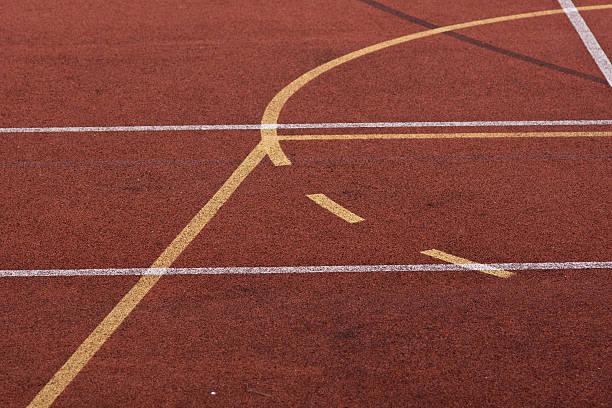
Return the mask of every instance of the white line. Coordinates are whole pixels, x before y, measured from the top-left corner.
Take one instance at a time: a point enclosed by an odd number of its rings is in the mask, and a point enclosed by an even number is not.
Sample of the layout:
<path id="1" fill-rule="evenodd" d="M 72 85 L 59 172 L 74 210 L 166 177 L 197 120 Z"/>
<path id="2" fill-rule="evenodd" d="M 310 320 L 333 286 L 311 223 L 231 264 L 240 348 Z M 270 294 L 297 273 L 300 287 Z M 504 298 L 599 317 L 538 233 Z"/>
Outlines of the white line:
<path id="1" fill-rule="evenodd" d="M 581 38 L 587 49 L 593 58 L 609 84 L 612 88 L 612 64 L 582 17 L 571 0 L 557 0 Z"/>
<path id="2" fill-rule="evenodd" d="M 612 269 L 612 262 L 550 262 L 548 263 L 527 263 L 461 264 L 423 264 L 401 265 L 356 265 L 334 266 L 292 266 L 270 267 L 215 267 L 193 268 L 117 268 L 95 269 L 62 269 L 40 270 L 0 270 L 0 278 L 13 277 L 90 276 L 120 276 L 143 275 L 234 275 L 269 274 L 296 274 L 319 273 L 368 273 L 391 272 L 437 272 L 475 270 L 569 270 L 592 269 Z"/>
<path id="3" fill-rule="evenodd" d="M 398 128 L 433 127 L 485 127 L 508 126 L 599 126 L 612 125 L 612 120 L 561 120 L 543 121 L 458 121 L 436 122 L 388 122 L 322 123 L 287 124 L 242 124 L 208 125 L 136 126 L 87 126 L 65 127 L 38 127 L 16 128 L 0 128 L 0 133 L 69 133 L 92 132 L 148 132 L 171 131 L 204 131 L 227 130 L 250 130 L 273 129 L 327 129 L 350 128 Z"/>

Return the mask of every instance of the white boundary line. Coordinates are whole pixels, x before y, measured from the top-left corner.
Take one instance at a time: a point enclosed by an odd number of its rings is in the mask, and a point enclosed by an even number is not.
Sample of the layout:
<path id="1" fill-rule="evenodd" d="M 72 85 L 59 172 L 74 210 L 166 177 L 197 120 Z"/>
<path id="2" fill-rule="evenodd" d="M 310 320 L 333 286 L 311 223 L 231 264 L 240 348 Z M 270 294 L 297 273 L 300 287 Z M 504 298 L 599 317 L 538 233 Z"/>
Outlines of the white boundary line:
<path id="1" fill-rule="evenodd" d="M 242 275 L 265 274 L 297 274 L 320 273 L 369 273 L 392 272 L 441 272 L 475 270 L 479 271 L 494 270 L 562 270 L 605 269 L 612 269 L 612 262 L 550 262 L 548 263 L 504 263 L 482 264 L 477 263 L 469 264 L 423 264 L 401 265 L 356 265 L 334 266 L 291 266 L 269 267 L 215 267 L 193 268 L 116 268 L 94 269 L 61 269 L 39 270 L 0 270 L 0 278 L 14 277 L 91 276 L 120 276 L 143 275 Z"/>
<path id="2" fill-rule="evenodd" d="M 575 6 L 571 0 L 558 0 L 558 2 L 566 14 L 582 40 L 587 49 L 593 58 L 609 84 L 612 88 L 612 64 Z"/>
<path id="3" fill-rule="evenodd" d="M 231 124 L 209 125 L 181 125 L 159 126 L 86 126 L 64 127 L 35 127 L 13 128 L 0 128 L 0 133 L 64 133 L 87 132 L 146 132 L 173 131 L 202 131 L 225 130 L 251 130 L 274 129 L 326 129 L 349 128 L 404 128 L 427 127 L 481 127 L 514 126 L 599 126 L 612 125 L 612 120 L 561 120 L 543 121 L 458 121 L 436 122 L 370 122 L 326 123 L 280 124 Z"/>

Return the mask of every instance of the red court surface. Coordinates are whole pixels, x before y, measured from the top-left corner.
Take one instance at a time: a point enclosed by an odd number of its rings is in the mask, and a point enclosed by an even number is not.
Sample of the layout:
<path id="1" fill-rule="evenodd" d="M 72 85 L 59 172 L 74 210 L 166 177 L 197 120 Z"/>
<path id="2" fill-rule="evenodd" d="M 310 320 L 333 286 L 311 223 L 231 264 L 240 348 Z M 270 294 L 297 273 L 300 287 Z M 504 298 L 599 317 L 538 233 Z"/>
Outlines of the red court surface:
<path id="1" fill-rule="evenodd" d="M 611 395 L 612 289 L 612 85 L 557 1 L 487 2 L 462 0 L 444 6 L 432 1 L 366 0 L 316 1 L 166 2 L 10 1 L 0 7 L 5 18 L 0 33 L 1 228 L 0 241 L 0 407 L 26 407 L 379 406 L 551 406 L 608 406 Z M 365 47 L 445 26 L 544 10 L 559 11 L 451 30 L 377 49 L 313 75 L 311 70 Z M 591 1 L 574 1 L 605 57 L 612 56 L 612 5 Z M 485 264 L 507 263 L 510 276 L 503 278 L 469 265 L 460 270 L 430 268 L 458 263 L 457 258 Z M 363 221 L 351 223 L 307 197 L 321 193 Z M 133 129 L 129 126 L 212 125 L 211 129 Z M 184 268 L 149 284 L 150 268 Z M 302 124 L 300 128 L 279 128 L 272 137 L 260 124 Z M 277 142 L 290 162 L 277 167 L 272 145 Z M 404 266 L 404 270 L 376 272 L 380 265 Z M 447 255 L 436 259 L 421 252 L 434 249 Z M 291 82 L 304 75 L 309 80 L 294 87 Z M 338 266 L 338 272 L 322 272 L 324 266 Z"/>

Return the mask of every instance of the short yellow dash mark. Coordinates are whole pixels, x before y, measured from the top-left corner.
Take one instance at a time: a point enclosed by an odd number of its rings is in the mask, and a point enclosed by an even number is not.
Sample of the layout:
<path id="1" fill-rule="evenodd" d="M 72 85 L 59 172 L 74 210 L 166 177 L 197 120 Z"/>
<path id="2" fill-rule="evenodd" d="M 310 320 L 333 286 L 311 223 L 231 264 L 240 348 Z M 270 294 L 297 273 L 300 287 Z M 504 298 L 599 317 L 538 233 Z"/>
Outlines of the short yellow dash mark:
<path id="1" fill-rule="evenodd" d="M 423 251 L 421 253 L 446 262 L 454 264 L 474 264 L 478 265 L 477 263 L 466 259 L 462 258 L 440 251 L 433 249 L 429 250 Z M 514 273 L 509 271 L 501 270 L 489 270 L 476 267 L 472 269 L 488 274 L 502 278 L 508 278 L 514 275 Z"/>
<path id="2" fill-rule="evenodd" d="M 310 194 L 306 196 L 322 207 L 326 209 L 347 222 L 351 223 L 355 223 L 360 222 L 365 220 L 362 218 L 338 204 L 329 198 L 324 194 Z"/>

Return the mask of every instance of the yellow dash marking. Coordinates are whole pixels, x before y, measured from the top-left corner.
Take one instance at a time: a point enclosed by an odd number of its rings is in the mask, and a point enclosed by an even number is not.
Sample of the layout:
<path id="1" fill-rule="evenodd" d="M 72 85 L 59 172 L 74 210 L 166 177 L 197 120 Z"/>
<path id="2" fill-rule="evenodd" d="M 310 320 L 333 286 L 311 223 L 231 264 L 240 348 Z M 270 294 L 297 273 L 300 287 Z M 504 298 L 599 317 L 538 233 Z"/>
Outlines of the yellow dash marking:
<path id="1" fill-rule="evenodd" d="M 137 282 L 84 341 L 44 387 L 39 392 L 28 406 L 32 408 L 49 407 L 64 390 L 125 319 L 163 275 L 144 275 Z M 151 266 L 151 268 L 168 268 L 178 257 L 211 219 L 243 181 L 263 159 L 267 155 L 265 150 L 259 143 L 199 212 L 194 217 Z"/>
<path id="2" fill-rule="evenodd" d="M 564 9 L 555 9 L 491 18 L 456 24 L 415 33 L 378 43 L 344 55 L 325 63 L 303 74 L 278 92 L 265 109 L 261 122 L 263 124 L 277 124 L 281 111 L 289 99 L 299 90 L 315 78 L 343 64 L 374 52 L 414 40 L 452 31 L 490 24 L 565 13 Z M 278 134 L 276 129 L 261 129 L 261 136 L 269 157 L 276 166 L 292 164 L 280 147 Z M 579 7 L 575 9 L 582 11 L 612 9 L 612 4 Z"/>
<path id="3" fill-rule="evenodd" d="M 350 223 L 355 223 L 359 222 L 364 221 L 364 219 L 343 207 L 329 198 L 324 194 L 310 194 L 306 196 L 322 207 L 326 209 L 337 216 Z"/>
<path id="4" fill-rule="evenodd" d="M 584 137 L 608 137 L 612 136 L 612 132 L 521 132 L 491 133 L 483 132 L 481 133 L 432 133 L 398 134 L 332 134 L 310 135 L 286 135 L 278 136 L 279 140 L 301 141 L 304 140 L 364 140 L 387 139 L 452 139 L 456 138 L 460 139 L 481 138 L 485 139 L 504 138 L 561 138 Z"/>
<path id="5" fill-rule="evenodd" d="M 476 264 L 478 263 L 462 258 L 440 251 L 433 249 L 429 250 L 423 251 L 421 253 L 446 262 L 454 264 L 463 264 L 467 265 L 472 264 Z M 514 275 L 514 273 L 509 271 L 501 270 L 488 270 L 475 267 L 472 269 L 488 274 L 502 278 L 508 278 Z"/>

